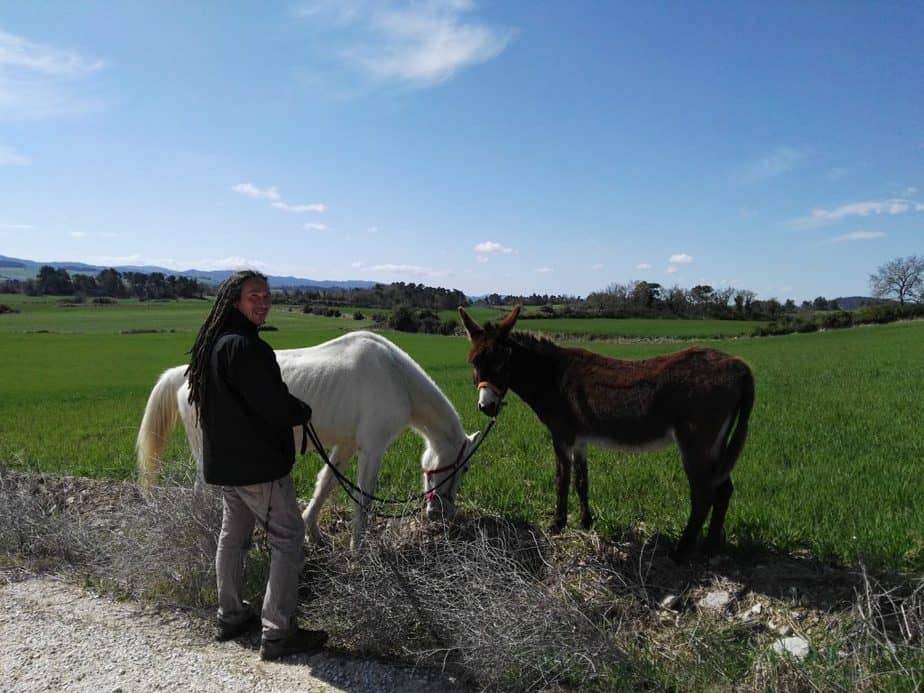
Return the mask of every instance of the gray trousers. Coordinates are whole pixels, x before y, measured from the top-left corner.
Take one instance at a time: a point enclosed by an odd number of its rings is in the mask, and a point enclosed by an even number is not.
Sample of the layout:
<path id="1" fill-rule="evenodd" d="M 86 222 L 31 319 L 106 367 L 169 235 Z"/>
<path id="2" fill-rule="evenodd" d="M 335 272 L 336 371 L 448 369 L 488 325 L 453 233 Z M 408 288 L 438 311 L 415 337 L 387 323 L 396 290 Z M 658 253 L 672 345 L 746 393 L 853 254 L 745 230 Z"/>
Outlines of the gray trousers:
<path id="1" fill-rule="evenodd" d="M 242 599 L 243 571 L 244 558 L 251 544 L 256 521 L 265 529 L 271 552 L 270 570 L 262 608 L 262 630 L 265 641 L 284 637 L 296 628 L 297 589 L 303 560 L 304 525 L 296 499 L 294 484 L 289 474 L 277 481 L 245 486 L 222 486 L 223 515 L 215 561 L 218 593 L 218 619 L 229 624 L 241 623 L 251 615 L 249 609 Z"/>

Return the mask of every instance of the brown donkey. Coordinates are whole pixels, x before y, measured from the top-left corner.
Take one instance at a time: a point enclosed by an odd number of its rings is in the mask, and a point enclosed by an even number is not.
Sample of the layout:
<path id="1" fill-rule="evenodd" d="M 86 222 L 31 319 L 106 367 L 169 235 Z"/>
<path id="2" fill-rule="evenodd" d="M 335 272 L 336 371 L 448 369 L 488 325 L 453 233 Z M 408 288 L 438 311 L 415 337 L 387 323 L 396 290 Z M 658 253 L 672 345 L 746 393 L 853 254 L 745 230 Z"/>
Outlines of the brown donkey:
<path id="1" fill-rule="evenodd" d="M 749 365 L 737 358 L 712 349 L 692 348 L 645 360 L 628 361 L 606 357 L 583 349 L 559 347 L 548 339 L 512 330 L 520 311 L 519 305 L 496 325 L 489 322 L 482 328 L 460 307 L 459 312 L 471 343 L 468 361 L 474 366 L 474 379 L 479 391 L 479 409 L 488 416 L 495 416 L 508 389 L 513 390 L 527 403 L 550 432 L 557 459 L 557 505 L 551 530 L 557 533 L 566 525 L 570 467 L 574 464 L 575 485 L 581 506 L 581 526 L 586 529 L 593 523 L 588 504 L 587 443 L 637 450 L 653 449 L 677 442 L 690 487 L 691 505 L 690 517 L 672 557 L 678 561 L 687 561 L 698 547 L 704 522 L 711 508 L 712 518 L 702 549 L 709 554 L 721 549 L 724 520 L 733 488 L 730 473 L 745 443 L 754 396 L 754 381 Z"/>

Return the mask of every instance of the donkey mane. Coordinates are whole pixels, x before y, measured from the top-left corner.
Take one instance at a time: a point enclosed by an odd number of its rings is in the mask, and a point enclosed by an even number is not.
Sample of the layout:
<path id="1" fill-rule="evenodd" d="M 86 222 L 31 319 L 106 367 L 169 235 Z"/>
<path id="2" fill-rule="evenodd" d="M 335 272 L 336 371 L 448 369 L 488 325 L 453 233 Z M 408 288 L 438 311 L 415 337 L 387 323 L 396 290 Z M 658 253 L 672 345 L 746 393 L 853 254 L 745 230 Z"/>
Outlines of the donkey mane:
<path id="1" fill-rule="evenodd" d="M 536 333 L 521 331 L 514 331 L 509 336 L 510 341 L 520 346 L 534 350 L 542 354 L 553 354 L 561 350 L 561 347 L 547 337 Z"/>

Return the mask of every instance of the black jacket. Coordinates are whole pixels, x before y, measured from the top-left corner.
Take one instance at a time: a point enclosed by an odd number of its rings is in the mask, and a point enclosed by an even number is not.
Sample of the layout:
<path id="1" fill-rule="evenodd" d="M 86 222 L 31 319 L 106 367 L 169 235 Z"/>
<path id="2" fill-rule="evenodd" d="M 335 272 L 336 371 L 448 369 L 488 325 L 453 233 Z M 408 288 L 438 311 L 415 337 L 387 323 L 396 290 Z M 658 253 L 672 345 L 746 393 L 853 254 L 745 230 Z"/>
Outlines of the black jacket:
<path id="1" fill-rule="evenodd" d="M 277 480 L 288 474 L 295 463 L 293 427 L 302 423 L 310 416 L 310 407 L 290 394 L 281 377 L 279 366 L 272 348 L 258 336 L 257 327 L 236 309 L 231 311 L 225 325 L 210 354 L 208 380 L 200 401 L 200 423 L 203 433 L 203 470 L 206 483 L 222 485 L 247 485 Z"/>

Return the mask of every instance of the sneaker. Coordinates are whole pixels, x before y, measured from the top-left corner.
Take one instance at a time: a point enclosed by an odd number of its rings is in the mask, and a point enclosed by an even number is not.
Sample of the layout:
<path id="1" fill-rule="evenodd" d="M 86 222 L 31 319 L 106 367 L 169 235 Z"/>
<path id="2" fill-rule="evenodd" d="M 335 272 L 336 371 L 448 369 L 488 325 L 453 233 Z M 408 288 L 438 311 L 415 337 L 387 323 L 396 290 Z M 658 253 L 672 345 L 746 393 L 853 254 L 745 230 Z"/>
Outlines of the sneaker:
<path id="1" fill-rule="evenodd" d="M 299 628 L 282 639 L 270 640 L 263 639 L 260 650 L 260 659 L 267 661 L 272 661 L 291 654 L 312 653 L 320 650 L 328 638 L 327 632 L 322 630 L 307 630 Z"/>
<path id="2" fill-rule="evenodd" d="M 244 634 L 249 633 L 261 625 L 261 618 L 256 613 L 251 613 L 243 620 L 236 623 L 230 623 L 219 620 L 216 623 L 214 635 L 216 641 L 222 642 L 234 639 Z"/>

